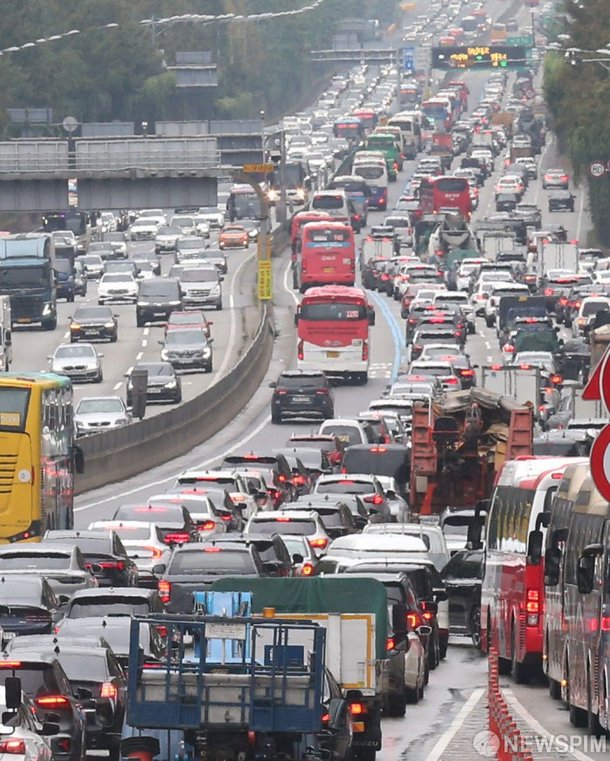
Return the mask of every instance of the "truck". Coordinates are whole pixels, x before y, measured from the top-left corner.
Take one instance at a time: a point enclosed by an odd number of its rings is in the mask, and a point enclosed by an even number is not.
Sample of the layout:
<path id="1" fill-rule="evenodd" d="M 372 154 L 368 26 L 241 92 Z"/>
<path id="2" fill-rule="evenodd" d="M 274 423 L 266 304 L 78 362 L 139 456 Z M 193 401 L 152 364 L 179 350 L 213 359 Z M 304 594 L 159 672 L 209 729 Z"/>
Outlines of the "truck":
<path id="1" fill-rule="evenodd" d="M 534 366 L 524 367 L 513 365 L 492 364 L 482 366 L 482 386 L 486 389 L 502 396 L 520 400 L 524 403 L 531 404 L 536 410 L 540 404 L 543 388 L 540 368 Z"/>
<path id="2" fill-rule="evenodd" d="M 497 254 L 516 250 L 516 237 L 513 231 L 509 230 L 485 230 L 480 234 L 479 239 L 481 250 L 488 259 L 496 260 Z"/>
<path id="3" fill-rule="evenodd" d="M 45 330 L 54 330 L 57 324 L 56 286 L 54 245 L 51 236 L 43 233 L 12 234 L 0 239 L 0 295 L 9 296 L 12 324 L 27 325 L 38 323 Z"/>
<path id="4" fill-rule="evenodd" d="M 360 725 L 353 728 L 352 755 L 358 761 L 374 761 L 376 752 L 381 749 L 382 732 L 380 720 L 382 707 L 387 715 L 401 715 L 405 712 L 404 677 L 407 615 L 400 605 L 389 605 L 385 587 L 380 581 L 370 578 L 351 578 L 339 575 L 334 577 L 276 579 L 235 577 L 222 579 L 212 584 L 213 591 L 251 591 L 253 612 L 260 613 L 267 608 L 274 608 L 276 619 L 307 620 L 323 625 L 327 631 L 326 666 L 333 675 L 350 705 L 358 704 L 358 712 L 350 710 Z M 394 649 L 387 648 L 390 641 L 397 645 Z"/>
<path id="5" fill-rule="evenodd" d="M 542 275 L 546 274 L 549 270 L 568 270 L 574 273 L 578 272 L 578 247 L 575 241 L 559 241 L 550 240 L 548 237 L 541 238 L 537 248 L 537 270 L 538 274 Z"/>
<path id="6" fill-rule="evenodd" d="M 430 147 L 430 154 L 431 156 L 440 158 L 441 164 L 444 170 L 448 171 L 450 167 L 454 156 L 453 147 L 453 139 L 451 133 L 435 132 L 432 137 L 432 143 Z"/>
<path id="7" fill-rule="evenodd" d="M 465 391 L 448 392 L 440 399 L 414 403 L 412 410 L 412 443 L 410 489 L 410 509 L 420 515 L 439 515 L 447 505 L 472 509 L 480 502 L 490 497 L 496 474 L 505 460 L 521 456 L 531 456 L 533 451 L 533 410 L 531 404 L 520 404 L 514 399 L 477 386 Z"/>
<path id="8" fill-rule="evenodd" d="M 513 130 L 513 124 L 515 116 L 512 112 L 500 111 L 492 114 L 490 121 L 492 126 L 502 126 L 509 140 L 512 136 Z"/>
<path id="9" fill-rule="evenodd" d="M 131 622 L 128 673 L 127 734 L 141 733 L 140 742 L 161 732 L 181 732 L 184 751 L 190 756 L 212 761 L 274 760 L 281 757 L 287 760 L 330 756 L 342 761 L 350 754 L 351 720 L 346 699 L 335 690 L 325 667 L 327 630 L 318 623 L 307 620 L 285 620 L 253 614 L 251 593 L 198 592 L 195 614 L 161 614 L 135 615 Z M 154 627 L 163 634 L 168 645 L 153 665 L 144 663 L 140 646 L 141 629 Z M 136 737 L 129 741 L 131 751 Z"/>
<path id="10" fill-rule="evenodd" d="M 516 163 L 517 159 L 522 158 L 532 158 L 534 155 L 534 151 L 530 145 L 514 145 L 511 143 L 509 154 L 511 164 Z"/>
<path id="11" fill-rule="evenodd" d="M 5 295 L 0 295 L 0 366 L 2 366 L 4 372 L 8 372 L 12 361 L 12 326 L 10 297 Z"/>

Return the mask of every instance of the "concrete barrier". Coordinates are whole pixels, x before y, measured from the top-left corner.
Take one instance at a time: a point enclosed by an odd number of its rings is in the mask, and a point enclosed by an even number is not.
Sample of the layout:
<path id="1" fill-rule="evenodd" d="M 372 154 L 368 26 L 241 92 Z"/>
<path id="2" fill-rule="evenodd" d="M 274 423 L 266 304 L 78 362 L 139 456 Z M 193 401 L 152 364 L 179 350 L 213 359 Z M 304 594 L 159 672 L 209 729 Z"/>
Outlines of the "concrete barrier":
<path id="1" fill-rule="evenodd" d="M 81 443 L 85 460 L 85 473 L 77 476 L 75 493 L 79 494 L 106 484 L 132 477 L 189 451 L 218 432 L 236 416 L 254 394 L 265 376 L 272 354 L 274 336 L 271 307 L 264 306 L 261 310 L 261 319 L 257 333 L 248 349 L 236 365 L 223 379 L 193 399 L 157 416 L 137 422 L 125 427 L 84 438 Z"/>

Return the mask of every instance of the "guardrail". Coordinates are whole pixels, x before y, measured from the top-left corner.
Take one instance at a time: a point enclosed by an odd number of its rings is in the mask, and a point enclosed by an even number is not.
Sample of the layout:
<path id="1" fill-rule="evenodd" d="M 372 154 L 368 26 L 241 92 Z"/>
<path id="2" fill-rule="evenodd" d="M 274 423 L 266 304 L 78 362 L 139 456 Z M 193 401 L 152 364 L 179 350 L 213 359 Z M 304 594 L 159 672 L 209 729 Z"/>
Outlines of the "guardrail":
<path id="1" fill-rule="evenodd" d="M 207 389 L 200 395 L 174 409 L 124 427 L 84 438 L 81 443 L 85 460 L 85 473 L 77 476 L 75 493 L 79 494 L 106 484 L 132 477 L 187 452 L 219 431 L 235 417 L 252 397 L 264 378 L 272 353 L 274 334 L 270 308 L 265 305 L 261 310 L 261 319 L 257 333 L 249 348 L 232 370 L 217 383 Z"/>

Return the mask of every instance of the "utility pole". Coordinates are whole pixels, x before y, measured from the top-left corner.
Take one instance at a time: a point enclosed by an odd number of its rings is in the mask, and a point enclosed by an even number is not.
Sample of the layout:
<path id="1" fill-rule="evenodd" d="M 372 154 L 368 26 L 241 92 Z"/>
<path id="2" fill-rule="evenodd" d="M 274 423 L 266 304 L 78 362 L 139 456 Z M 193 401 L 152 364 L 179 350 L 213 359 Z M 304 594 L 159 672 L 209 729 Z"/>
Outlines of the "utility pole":
<path id="1" fill-rule="evenodd" d="M 280 194 L 279 205 L 276 211 L 277 217 L 277 221 L 281 223 L 285 222 L 287 218 L 287 198 L 286 175 L 286 149 L 285 132 L 283 127 L 280 133 Z"/>

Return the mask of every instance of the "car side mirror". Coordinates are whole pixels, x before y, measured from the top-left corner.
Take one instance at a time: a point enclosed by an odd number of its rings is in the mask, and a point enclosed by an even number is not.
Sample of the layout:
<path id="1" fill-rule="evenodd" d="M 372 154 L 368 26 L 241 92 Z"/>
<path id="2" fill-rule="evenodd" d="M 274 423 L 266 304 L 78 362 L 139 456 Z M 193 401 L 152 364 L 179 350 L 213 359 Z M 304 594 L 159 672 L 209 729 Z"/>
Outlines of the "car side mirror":
<path id="1" fill-rule="evenodd" d="M 298 553 L 294 553 L 292 556 L 292 562 L 296 564 L 299 564 L 304 562 L 304 557 L 302 554 Z"/>
<path id="2" fill-rule="evenodd" d="M 395 500 L 397 497 L 395 490 L 390 489 L 385 492 L 387 498 L 391 500 Z"/>
<path id="3" fill-rule="evenodd" d="M 96 354 L 98 358 L 102 358 L 104 357 L 104 353 L 100 352 Z"/>
<path id="4" fill-rule="evenodd" d="M 152 573 L 156 576 L 164 574 L 166 570 L 166 564 L 162 563 L 158 564 L 156 564 L 152 569 Z"/>
<path id="5" fill-rule="evenodd" d="M 273 381 L 269 383 L 269 388 L 275 389 L 277 386 L 277 382 L 275 381 Z"/>
<path id="6" fill-rule="evenodd" d="M 5 700 L 4 700 L 6 708 L 12 711 L 20 707 L 22 700 L 22 688 L 21 679 L 18 677 L 11 676 L 6 678 L 4 683 L 5 691 Z"/>
<path id="7" fill-rule="evenodd" d="M 40 735 L 45 736 L 50 736 L 57 735 L 60 731 L 60 726 L 58 723 L 50 722 L 44 722 L 40 725 L 40 729 L 38 731 Z"/>

